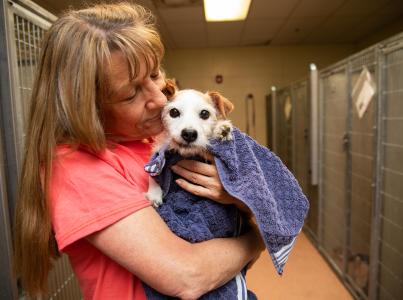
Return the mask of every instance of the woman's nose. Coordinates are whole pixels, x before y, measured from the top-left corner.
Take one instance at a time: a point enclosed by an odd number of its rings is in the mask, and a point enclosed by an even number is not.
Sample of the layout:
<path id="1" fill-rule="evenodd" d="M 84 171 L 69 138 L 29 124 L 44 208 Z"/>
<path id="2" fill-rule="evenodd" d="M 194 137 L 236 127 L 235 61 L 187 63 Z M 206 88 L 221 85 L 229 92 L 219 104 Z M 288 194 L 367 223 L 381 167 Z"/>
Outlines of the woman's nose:
<path id="1" fill-rule="evenodd" d="M 145 86 L 145 92 L 147 99 L 149 108 L 151 109 L 160 108 L 164 106 L 166 104 L 167 100 L 166 96 L 162 93 L 161 89 L 158 85 L 157 83 L 152 80 L 148 80 L 148 81 Z"/>

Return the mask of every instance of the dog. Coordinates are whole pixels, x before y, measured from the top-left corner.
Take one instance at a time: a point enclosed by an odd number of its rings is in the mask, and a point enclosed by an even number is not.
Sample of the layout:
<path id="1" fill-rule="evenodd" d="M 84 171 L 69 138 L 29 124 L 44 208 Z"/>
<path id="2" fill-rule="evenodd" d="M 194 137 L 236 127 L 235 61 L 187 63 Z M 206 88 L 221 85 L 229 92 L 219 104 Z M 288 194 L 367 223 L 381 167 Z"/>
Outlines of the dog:
<path id="1" fill-rule="evenodd" d="M 162 119 L 164 130 L 162 134 L 156 138 L 157 142 L 153 149 L 153 153 L 157 152 L 163 147 L 168 151 L 173 151 L 179 153 L 182 157 L 186 158 L 198 156 L 204 158 L 206 158 L 208 144 L 210 139 L 218 139 L 222 141 L 230 141 L 232 138 L 231 132 L 233 127 L 231 121 L 227 118 L 229 113 L 234 109 L 234 105 L 226 98 L 219 93 L 214 91 L 203 93 L 197 90 L 189 89 L 178 91 L 175 83 L 171 80 L 167 80 L 165 89 L 163 91 L 169 101 L 162 111 Z M 145 195 L 155 208 L 163 203 L 161 187 L 149 176 L 149 189 Z"/>
<path id="2" fill-rule="evenodd" d="M 206 198 L 199 197 L 181 189 L 174 181 L 176 174 L 172 174 L 168 167 L 181 159 L 193 159 L 207 161 L 208 146 L 214 142 L 233 142 L 233 126 L 227 115 L 235 108 L 232 103 L 217 92 L 202 92 L 190 89 L 178 91 L 173 81 L 168 81 L 166 87 L 163 91 L 167 97 L 168 101 L 161 114 L 164 130 L 156 139 L 151 160 L 144 169 L 151 174 L 149 181 L 149 189 L 145 195 L 152 204 L 171 230 L 180 237 L 192 243 L 204 241 L 216 237 L 229 237 L 238 236 L 248 230 L 248 224 L 244 220 L 244 215 L 233 205 L 224 205 Z M 214 300 L 257 299 L 252 292 L 247 290 L 245 279 L 245 270 L 241 271 L 233 279 L 222 286 L 204 295 L 199 299 L 206 300 Z M 166 299 L 166 297 L 144 284 L 147 299 L 156 300 Z M 153 176 L 159 179 L 159 184 L 151 177 Z"/>

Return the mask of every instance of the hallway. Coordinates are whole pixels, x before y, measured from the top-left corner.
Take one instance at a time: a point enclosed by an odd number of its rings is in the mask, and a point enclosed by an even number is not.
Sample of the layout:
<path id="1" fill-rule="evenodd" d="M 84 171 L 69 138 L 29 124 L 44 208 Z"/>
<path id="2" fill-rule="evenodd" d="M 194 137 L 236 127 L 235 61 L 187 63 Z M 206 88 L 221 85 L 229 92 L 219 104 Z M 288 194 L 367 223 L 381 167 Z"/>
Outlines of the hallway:
<path id="1" fill-rule="evenodd" d="M 283 277 L 277 276 L 270 258 L 267 252 L 263 253 L 260 258 L 247 275 L 247 283 L 250 290 L 254 291 L 260 300 L 348 300 L 353 299 L 348 291 L 341 282 L 303 232 L 297 239 L 296 244 L 285 267 L 285 271 Z"/>

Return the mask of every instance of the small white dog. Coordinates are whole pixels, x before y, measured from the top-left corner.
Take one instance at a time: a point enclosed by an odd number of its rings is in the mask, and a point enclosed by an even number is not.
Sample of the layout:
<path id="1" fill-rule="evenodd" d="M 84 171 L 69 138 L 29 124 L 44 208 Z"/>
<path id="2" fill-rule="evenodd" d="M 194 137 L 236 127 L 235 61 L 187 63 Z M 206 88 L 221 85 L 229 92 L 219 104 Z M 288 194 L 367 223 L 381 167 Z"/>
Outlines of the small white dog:
<path id="1" fill-rule="evenodd" d="M 177 91 L 175 84 L 171 81 L 167 79 L 167 86 L 164 91 L 169 101 L 162 111 L 162 119 L 165 129 L 161 135 L 157 137 L 157 142 L 153 152 L 158 152 L 163 146 L 168 150 L 172 150 L 177 152 L 184 157 L 198 156 L 205 157 L 207 153 L 207 147 L 209 139 L 216 138 L 223 140 L 232 140 L 232 124 L 226 117 L 234 108 L 232 103 L 217 92 L 212 92 L 202 93 L 198 91 L 189 89 L 185 90 Z M 145 195 L 152 203 L 154 207 L 158 207 L 162 202 L 162 191 L 159 185 L 150 176 L 148 192 Z"/>

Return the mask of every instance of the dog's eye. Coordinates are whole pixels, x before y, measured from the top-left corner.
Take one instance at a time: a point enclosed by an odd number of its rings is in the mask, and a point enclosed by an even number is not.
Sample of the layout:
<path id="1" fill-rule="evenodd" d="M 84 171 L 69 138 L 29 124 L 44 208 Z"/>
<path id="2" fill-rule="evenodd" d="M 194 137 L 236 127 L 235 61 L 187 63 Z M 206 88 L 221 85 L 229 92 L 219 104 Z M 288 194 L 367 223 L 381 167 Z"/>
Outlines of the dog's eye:
<path id="1" fill-rule="evenodd" d="M 180 116 L 180 111 L 179 113 L 178 109 L 174 108 L 170 110 L 169 113 L 172 118 L 176 118 Z"/>
<path id="2" fill-rule="evenodd" d="M 209 118 L 210 114 L 210 112 L 206 110 L 202 110 L 200 113 L 200 118 L 205 120 Z"/>

